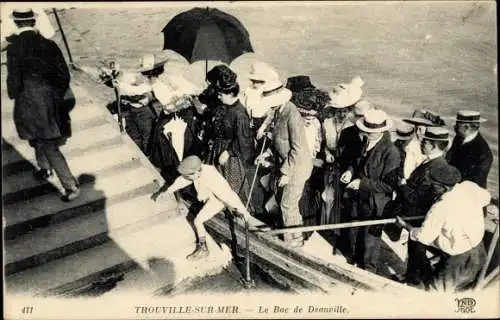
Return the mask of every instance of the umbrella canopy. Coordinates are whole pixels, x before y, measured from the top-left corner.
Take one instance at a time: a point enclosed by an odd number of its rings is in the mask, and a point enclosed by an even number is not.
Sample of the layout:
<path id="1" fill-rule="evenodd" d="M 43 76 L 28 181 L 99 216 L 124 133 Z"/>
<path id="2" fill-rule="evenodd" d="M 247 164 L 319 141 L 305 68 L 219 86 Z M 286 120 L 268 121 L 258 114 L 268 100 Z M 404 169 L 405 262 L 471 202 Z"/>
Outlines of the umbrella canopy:
<path id="1" fill-rule="evenodd" d="M 201 8 L 197 7 L 181 13 L 172 18 L 168 24 L 163 28 L 164 38 L 164 50 L 169 49 L 177 52 L 184 57 L 191 63 L 201 60 L 217 60 L 222 61 L 228 64 L 237 57 L 245 53 L 253 51 L 248 32 L 239 20 L 233 16 L 217 9 L 213 8 Z"/>

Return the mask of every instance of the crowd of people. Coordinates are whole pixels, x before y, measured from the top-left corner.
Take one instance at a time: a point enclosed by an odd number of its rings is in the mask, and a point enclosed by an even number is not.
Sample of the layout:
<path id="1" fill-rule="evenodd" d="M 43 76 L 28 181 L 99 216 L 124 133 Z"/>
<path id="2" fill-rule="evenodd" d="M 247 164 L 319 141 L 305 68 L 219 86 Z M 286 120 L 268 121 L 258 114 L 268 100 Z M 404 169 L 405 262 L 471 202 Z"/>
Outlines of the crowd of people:
<path id="1" fill-rule="evenodd" d="M 397 217 L 398 224 L 345 228 L 332 232 L 333 242 L 350 264 L 380 274 L 381 235 L 384 231 L 394 241 L 400 237 L 403 228 L 409 231 L 407 271 L 402 280 L 410 284 L 427 288 L 465 289 L 473 284 L 484 261 L 485 251 L 483 243 L 484 226 L 483 207 L 491 201 L 486 185 L 493 158 L 490 148 L 479 132 L 483 119 L 477 110 L 461 110 L 456 113 L 455 136 L 450 144 L 451 135 L 440 116 L 428 110 L 416 110 L 411 116 L 395 125 L 386 112 L 363 98 L 363 82 L 359 76 L 326 92 L 313 85 L 309 76 L 291 76 L 284 84 L 275 69 L 263 62 L 254 63 L 249 74 L 238 74 L 225 65 L 217 65 L 206 74 L 207 88 L 199 89 L 180 76 L 165 74 L 164 61 L 153 55 L 143 56 L 139 70 L 119 74 L 103 67 L 101 75 L 108 85 L 117 88 L 120 95 L 120 109 L 125 117 L 125 130 L 164 178 L 166 184 L 152 196 L 154 200 L 173 192 L 179 203 L 188 208 L 197 240 L 195 250 L 186 258 L 197 261 L 209 255 L 203 223 L 221 211 L 233 213 L 246 219 L 251 215 L 265 222 L 272 228 L 287 228 Z M 8 96 L 15 100 L 14 118 L 19 135 L 34 147 L 40 169 L 34 173 L 37 179 L 47 179 L 54 169 L 67 191 L 62 200 L 71 201 L 79 195 L 78 185 L 58 147 L 70 135 L 64 130 L 70 117 L 59 112 L 69 85 L 69 73 L 59 47 L 36 32 L 34 12 L 13 11 L 13 18 L 20 31 L 8 47 Z M 285 232 L 282 240 L 291 247 L 301 247 L 311 233 Z M 434 267 L 427 256 L 430 250 L 442 259 Z M 252 84 L 247 88 L 241 88 L 237 77 L 245 77 Z"/>
<path id="2" fill-rule="evenodd" d="M 410 231 L 407 272 L 401 281 L 430 289 L 439 285 L 464 289 L 472 284 L 484 262 L 485 250 L 482 241 L 484 230 L 483 208 L 491 201 L 485 185 L 493 157 L 490 148 L 478 131 L 483 120 L 478 111 L 464 110 L 457 111 L 454 140 L 440 115 L 427 110 L 418 110 L 395 125 L 386 112 L 363 99 L 363 82 L 359 76 L 350 82 L 337 85 L 330 92 L 321 90 L 312 84 L 309 76 L 302 75 L 291 77 L 283 84 L 276 69 L 263 62 L 254 63 L 249 74 L 238 74 L 225 65 L 217 65 L 207 73 L 205 90 L 200 90 L 181 77 L 157 76 L 163 72 L 162 62 L 151 56 L 143 58 L 143 79 L 137 73 L 132 85 L 115 81 L 121 92 L 123 101 L 130 101 L 127 131 L 164 177 L 166 184 L 154 195 L 155 199 L 165 193 L 176 193 L 179 201 L 194 208 L 193 226 L 197 236 L 197 248 L 187 258 L 195 261 L 208 255 L 203 223 L 224 209 L 245 216 L 252 215 L 274 228 L 285 228 L 370 220 L 397 217 L 398 224 L 339 229 L 331 232 L 335 249 L 339 249 L 349 263 L 375 273 L 380 273 L 381 236 L 384 231 L 394 240 L 399 239 L 403 228 Z M 282 240 L 292 247 L 301 247 L 311 233 L 285 232 Z M 426 255 L 429 250 L 441 255 L 441 262 L 435 269 Z M 249 88 L 240 88 L 238 76 L 250 80 Z M 418 218 L 407 222 L 408 217 Z"/>

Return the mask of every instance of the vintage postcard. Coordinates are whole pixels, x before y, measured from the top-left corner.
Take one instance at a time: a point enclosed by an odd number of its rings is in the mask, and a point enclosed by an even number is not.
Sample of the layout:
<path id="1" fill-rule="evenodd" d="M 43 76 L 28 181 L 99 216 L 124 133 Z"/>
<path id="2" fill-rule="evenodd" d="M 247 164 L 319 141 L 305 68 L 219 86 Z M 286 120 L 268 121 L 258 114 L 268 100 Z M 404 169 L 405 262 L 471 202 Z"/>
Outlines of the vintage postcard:
<path id="1" fill-rule="evenodd" d="M 5 319 L 105 319 L 462 318 L 499 317 L 499 274 L 497 8 L 495 1 L 289 1 L 192 1 L 188 2 L 67 2 L 51 3 L 5 2 L 1 3 L 2 195 Z"/>

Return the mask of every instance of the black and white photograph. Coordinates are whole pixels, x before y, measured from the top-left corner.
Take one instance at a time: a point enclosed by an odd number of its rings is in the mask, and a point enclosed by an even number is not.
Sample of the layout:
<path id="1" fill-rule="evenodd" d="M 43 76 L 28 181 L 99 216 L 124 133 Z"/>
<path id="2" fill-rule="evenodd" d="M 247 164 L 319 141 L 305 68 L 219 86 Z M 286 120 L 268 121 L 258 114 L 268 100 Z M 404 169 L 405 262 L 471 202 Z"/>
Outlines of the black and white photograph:
<path id="1" fill-rule="evenodd" d="M 495 318 L 500 317 L 497 24 L 497 3 L 492 1 L 175 1 L 167 2 L 4 2 L 0 5 L 3 265 L 4 319 L 174 319 Z"/>

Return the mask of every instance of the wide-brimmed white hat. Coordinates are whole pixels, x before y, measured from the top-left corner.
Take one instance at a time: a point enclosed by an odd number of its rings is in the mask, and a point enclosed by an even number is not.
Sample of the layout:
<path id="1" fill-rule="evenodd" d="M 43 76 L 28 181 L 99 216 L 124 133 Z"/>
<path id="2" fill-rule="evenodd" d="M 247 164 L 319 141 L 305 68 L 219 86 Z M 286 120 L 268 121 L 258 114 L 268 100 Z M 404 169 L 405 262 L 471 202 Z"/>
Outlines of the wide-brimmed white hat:
<path id="1" fill-rule="evenodd" d="M 263 87 L 263 92 L 261 97 L 261 101 L 260 103 L 262 107 L 267 108 L 278 106 L 282 105 L 290 100 L 292 96 L 292 92 L 284 87 L 283 83 L 278 79 L 274 79 L 276 80 L 271 80 L 264 83 Z"/>
<path id="2" fill-rule="evenodd" d="M 13 9 L 12 14 L 11 12 L 10 18 L 14 21 L 20 21 L 33 20 L 37 18 L 38 14 L 33 11 L 34 10 L 30 8 L 26 8 L 24 9 Z"/>
<path id="3" fill-rule="evenodd" d="M 482 118 L 481 119 L 480 112 L 471 110 L 461 110 L 457 112 L 457 113 L 455 121 L 457 122 L 466 123 L 482 123 L 487 121 L 486 119 Z"/>
<path id="4" fill-rule="evenodd" d="M 279 76 L 275 69 L 263 62 L 256 62 L 252 64 L 250 73 L 246 75 L 248 79 L 266 82 L 272 80 L 279 80 Z"/>
<path id="5" fill-rule="evenodd" d="M 161 58 L 156 55 L 152 54 L 147 54 L 143 56 L 142 56 L 140 60 L 140 66 L 137 71 L 141 73 L 150 71 L 155 69 L 163 65 L 167 62 L 168 58 Z"/>
<path id="6" fill-rule="evenodd" d="M 374 109 L 374 106 L 369 102 L 365 100 L 360 100 L 355 104 L 354 109 L 353 111 L 356 116 L 363 116 L 365 115 L 367 111 Z"/>
<path id="7" fill-rule="evenodd" d="M 329 92 L 330 101 L 328 106 L 335 108 L 344 108 L 355 104 L 361 97 L 363 92 L 361 88 L 364 84 L 363 80 L 359 77 L 354 77 L 350 83 L 346 84 L 340 84 L 334 87 L 332 91 Z"/>
<path id="8" fill-rule="evenodd" d="M 392 127 L 392 120 L 388 118 L 387 114 L 383 111 L 374 109 L 367 111 L 363 118 L 357 120 L 356 123 L 357 127 L 362 131 L 369 133 L 373 133 L 382 132 L 386 131 Z"/>

